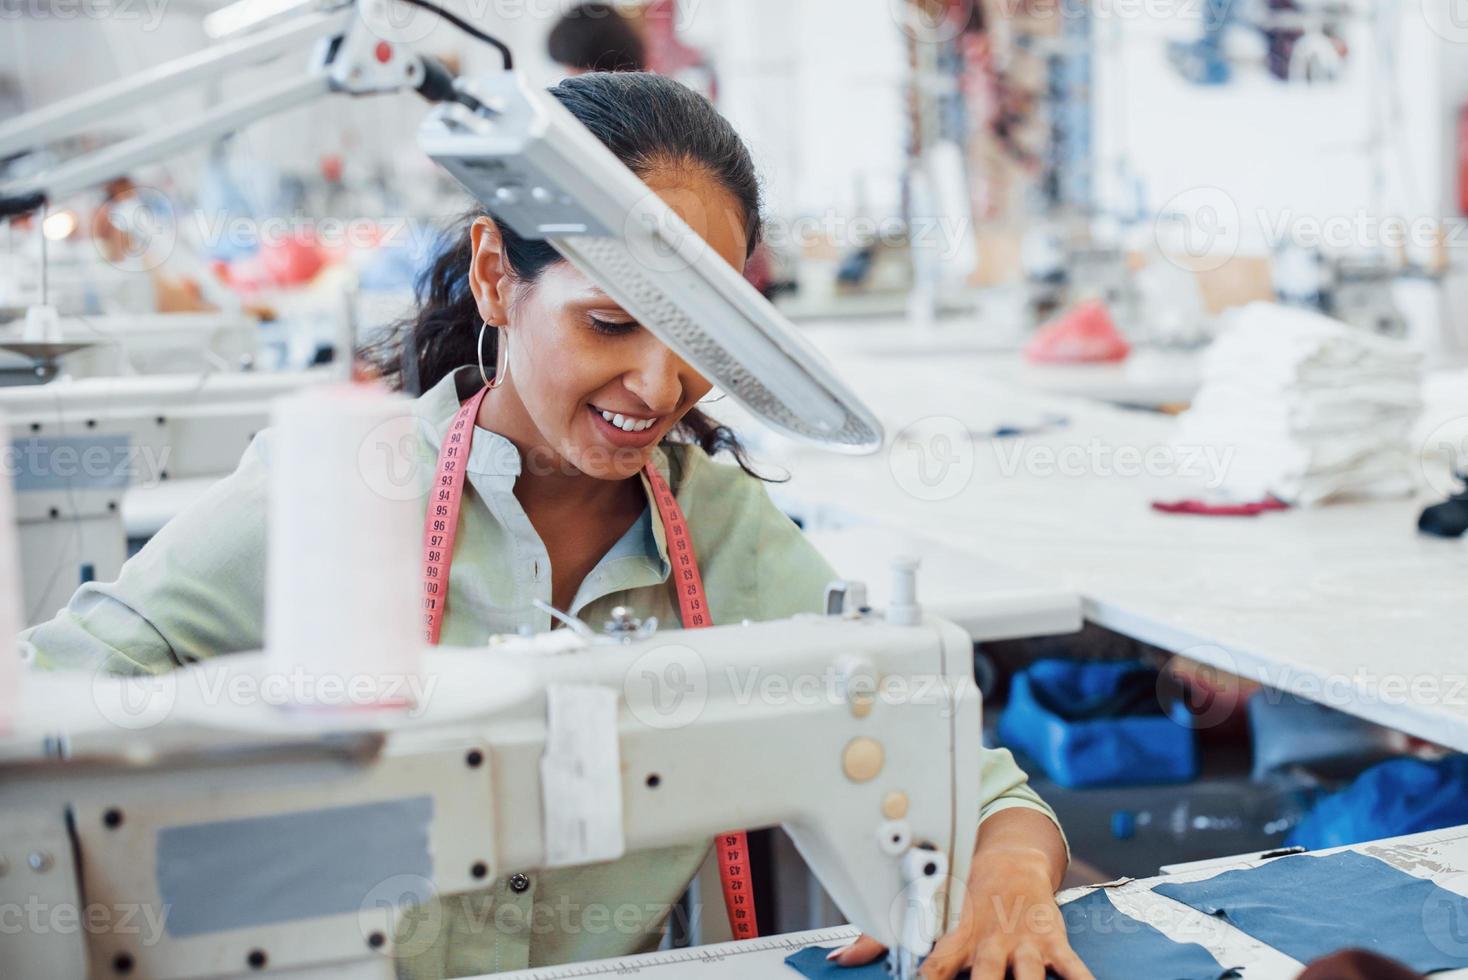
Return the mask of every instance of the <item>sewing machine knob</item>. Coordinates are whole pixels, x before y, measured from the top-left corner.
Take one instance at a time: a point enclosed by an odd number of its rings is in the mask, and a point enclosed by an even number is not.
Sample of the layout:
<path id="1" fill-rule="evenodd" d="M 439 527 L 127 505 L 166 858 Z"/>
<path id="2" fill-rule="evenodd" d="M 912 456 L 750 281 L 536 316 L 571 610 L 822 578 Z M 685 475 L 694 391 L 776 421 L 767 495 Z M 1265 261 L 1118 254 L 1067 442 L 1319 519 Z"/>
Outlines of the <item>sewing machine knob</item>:
<path id="1" fill-rule="evenodd" d="M 859 736 L 849 741 L 843 751 L 842 762 L 844 774 L 853 782 L 860 783 L 870 781 L 880 773 L 884 763 L 884 750 L 881 742 L 867 736 Z"/>
<path id="2" fill-rule="evenodd" d="M 875 665 L 867 658 L 850 654 L 840 656 L 835 665 L 839 684 L 839 694 L 847 702 L 854 717 L 863 718 L 869 714 L 877 693 L 879 680 Z"/>
<path id="3" fill-rule="evenodd" d="M 900 791 L 895 791 L 885 794 L 882 803 L 882 811 L 884 816 L 890 820 L 900 820 L 906 817 L 909 803 L 907 795 Z"/>
<path id="4" fill-rule="evenodd" d="M 895 857 L 903 854 L 912 846 L 912 838 L 910 825 L 904 820 L 889 820 L 879 825 L 877 833 L 879 846 L 884 853 Z"/>

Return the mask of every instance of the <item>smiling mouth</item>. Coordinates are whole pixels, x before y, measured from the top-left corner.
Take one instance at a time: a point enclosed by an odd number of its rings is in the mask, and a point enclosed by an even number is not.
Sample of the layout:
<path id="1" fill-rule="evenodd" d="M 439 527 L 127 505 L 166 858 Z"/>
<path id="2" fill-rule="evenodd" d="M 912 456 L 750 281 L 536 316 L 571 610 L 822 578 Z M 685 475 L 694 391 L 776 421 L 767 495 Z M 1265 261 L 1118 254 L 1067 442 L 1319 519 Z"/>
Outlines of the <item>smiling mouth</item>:
<path id="1" fill-rule="evenodd" d="M 630 433 L 641 432 L 651 428 L 660 421 L 662 417 L 636 418 L 605 410 L 590 404 L 590 408 L 610 424 Z"/>

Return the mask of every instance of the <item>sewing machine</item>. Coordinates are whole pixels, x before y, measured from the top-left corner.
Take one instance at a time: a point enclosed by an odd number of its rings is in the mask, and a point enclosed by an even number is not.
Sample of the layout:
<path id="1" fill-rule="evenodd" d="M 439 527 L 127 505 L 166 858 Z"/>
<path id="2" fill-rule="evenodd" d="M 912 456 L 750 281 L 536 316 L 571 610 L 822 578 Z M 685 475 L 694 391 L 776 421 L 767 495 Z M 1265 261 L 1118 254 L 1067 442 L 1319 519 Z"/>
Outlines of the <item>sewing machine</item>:
<path id="1" fill-rule="evenodd" d="M 234 469 L 253 435 L 268 424 L 270 401 L 282 394 L 331 379 L 330 372 L 258 373 L 248 372 L 61 380 L 45 385 L 0 387 L 0 417 L 10 424 L 5 461 L 15 484 L 23 607 L 28 625 L 48 618 L 70 598 L 81 577 L 112 581 L 127 556 L 129 539 L 150 537 L 171 514 Z"/>
<path id="2" fill-rule="evenodd" d="M 36 901 L 99 916 L 95 928 L 0 934 L 0 975 L 223 977 L 282 970 L 294 977 L 392 977 L 394 922 L 415 901 L 483 886 L 502 874 L 613 859 L 626 852 L 707 839 L 722 831 L 782 824 L 844 915 L 893 949 L 899 972 L 909 972 L 959 910 L 979 813 L 980 698 L 972 679 L 970 640 L 956 626 L 895 605 L 897 624 L 856 609 L 836 590 L 829 615 L 670 633 L 590 635 L 567 630 L 508 640 L 487 650 L 437 649 L 427 652 L 421 677 L 404 679 L 400 709 L 313 712 L 281 706 L 263 654 L 226 656 L 152 679 L 78 673 L 30 675 L 16 728 L 0 746 L 0 905 Z M 153 943 L 139 943 L 139 923 L 150 916 L 167 924 Z"/>
<path id="3" fill-rule="evenodd" d="M 57 317 L 52 337 L 27 337 L 20 322 L 0 323 L 0 367 L 8 371 L 7 381 L 29 373 L 24 383 L 48 381 L 62 373 L 81 378 L 239 370 L 256 364 L 260 323 L 253 317 L 240 314 L 206 313 L 141 313 Z"/>

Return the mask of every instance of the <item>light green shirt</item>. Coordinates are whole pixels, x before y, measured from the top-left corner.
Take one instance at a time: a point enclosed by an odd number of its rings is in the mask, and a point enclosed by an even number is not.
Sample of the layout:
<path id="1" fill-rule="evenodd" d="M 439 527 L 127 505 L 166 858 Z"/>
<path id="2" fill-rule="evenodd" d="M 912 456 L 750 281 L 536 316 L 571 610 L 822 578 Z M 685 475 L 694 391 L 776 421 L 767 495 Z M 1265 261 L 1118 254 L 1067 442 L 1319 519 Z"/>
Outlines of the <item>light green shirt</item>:
<path id="1" fill-rule="evenodd" d="M 259 649 L 263 642 L 267 493 L 271 431 L 258 434 L 235 471 L 166 525 L 121 571 L 115 583 L 86 583 L 54 619 L 22 633 L 42 667 L 157 672 L 218 654 Z M 631 854 L 614 862 L 528 874 L 517 891 L 509 874 L 476 893 L 443 896 L 405 915 L 397 939 L 400 976 L 414 980 L 513 970 L 656 949 L 668 914 L 702 862 L 709 842 Z M 838 575 L 769 498 L 763 484 L 733 465 L 716 463 L 695 446 L 664 446 L 654 451 L 653 463 L 670 483 L 688 525 L 714 623 L 777 619 L 822 608 L 824 585 Z M 552 624 L 531 600 L 551 601 L 550 562 L 545 548 L 513 492 L 522 461 L 512 442 L 495 433 L 476 427 L 470 453 L 441 638 L 443 645 L 478 646 L 525 623 L 544 631 Z M 657 616 L 663 630 L 679 626 L 664 530 L 645 476 L 640 476 L 648 500 L 646 510 L 581 583 L 570 612 L 598 629 L 616 605 L 630 606 L 639 617 Z M 425 499 L 440 445 L 459 404 L 478 383 L 472 367 L 446 378 L 414 402 L 420 437 L 418 469 Z M 985 750 L 981 777 L 982 818 L 1014 805 L 1035 808 L 1054 818 L 1006 750 Z"/>

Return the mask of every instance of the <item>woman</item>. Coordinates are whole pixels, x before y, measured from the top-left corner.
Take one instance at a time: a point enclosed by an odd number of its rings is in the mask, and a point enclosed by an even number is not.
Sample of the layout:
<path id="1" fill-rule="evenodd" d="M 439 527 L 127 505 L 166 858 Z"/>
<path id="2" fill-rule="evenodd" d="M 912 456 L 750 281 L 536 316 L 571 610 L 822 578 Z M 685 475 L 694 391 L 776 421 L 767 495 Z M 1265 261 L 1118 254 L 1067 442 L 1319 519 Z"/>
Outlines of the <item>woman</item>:
<path id="1" fill-rule="evenodd" d="M 688 525 L 714 623 L 772 619 L 821 608 L 823 584 L 836 576 L 744 467 L 739 443 L 697 409 L 711 385 L 543 242 L 527 241 L 480 213 L 425 276 L 422 307 L 387 366 L 389 375 L 416 391 L 423 459 L 435 460 L 450 421 L 465 400 L 488 386 L 477 413 L 441 642 L 469 646 L 528 622 L 542 631 L 553 626 L 534 598 L 599 625 L 620 604 L 672 627 L 681 620 L 671 592 L 664 532 L 641 468 L 650 461 L 672 485 Z M 116 583 L 85 585 L 57 617 L 27 634 L 42 664 L 155 672 L 217 654 L 261 646 L 269 432 L 257 436 L 237 471 L 171 523 L 124 567 Z M 703 841 L 591 866 L 508 876 L 473 894 L 443 896 L 406 917 L 397 942 L 404 977 L 448 977 L 609 956 L 654 948 L 668 909 L 691 879 L 709 846 Z M 702 98 L 670 80 L 644 73 L 593 73 L 565 80 L 552 93 L 737 269 L 759 240 L 759 189 L 749 155 L 736 133 Z M 930 976 L 947 977 L 975 961 L 978 977 L 1000 978 L 1011 963 L 1019 980 L 1040 980 L 1048 963 L 1068 978 L 1090 977 L 1070 951 L 1052 895 L 1067 862 L 1065 844 L 1053 817 L 1006 751 L 991 751 L 981 772 L 984 819 L 962 925 L 943 939 L 927 966 Z M 843 966 L 875 959 L 882 948 L 864 938 L 838 955 Z M 739 467 L 710 461 L 719 450 L 731 450 Z"/>

